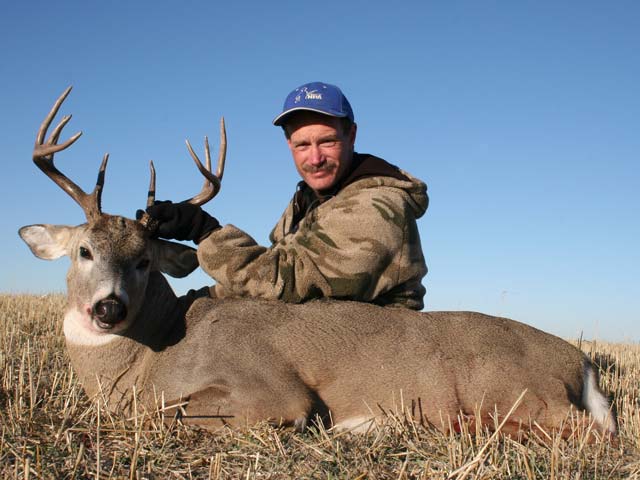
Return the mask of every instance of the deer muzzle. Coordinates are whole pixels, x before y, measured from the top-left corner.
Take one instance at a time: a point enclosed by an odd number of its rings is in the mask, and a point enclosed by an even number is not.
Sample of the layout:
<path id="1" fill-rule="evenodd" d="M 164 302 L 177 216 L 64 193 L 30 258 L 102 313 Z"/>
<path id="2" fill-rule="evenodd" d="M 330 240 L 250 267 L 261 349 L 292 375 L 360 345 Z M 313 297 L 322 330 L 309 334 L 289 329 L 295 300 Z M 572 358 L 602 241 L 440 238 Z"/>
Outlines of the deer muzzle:
<path id="1" fill-rule="evenodd" d="M 92 317 L 100 328 L 106 329 L 110 329 L 125 319 L 127 315 L 127 307 L 118 297 L 108 297 L 95 303 L 92 308 Z"/>

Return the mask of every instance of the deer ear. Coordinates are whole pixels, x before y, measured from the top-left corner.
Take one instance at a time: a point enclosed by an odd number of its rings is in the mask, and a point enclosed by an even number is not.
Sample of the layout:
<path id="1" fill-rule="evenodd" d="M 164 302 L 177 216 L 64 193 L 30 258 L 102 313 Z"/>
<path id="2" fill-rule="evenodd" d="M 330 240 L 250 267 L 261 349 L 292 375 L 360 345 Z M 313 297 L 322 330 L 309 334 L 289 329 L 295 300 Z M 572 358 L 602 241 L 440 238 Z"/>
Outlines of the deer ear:
<path id="1" fill-rule="evenodd" d="M 73 236 L 73 233 L 77 227 L 58 225 L 37 224 L 22 227 L 19 231 L 19 234 L 29 247 L 34 255 L 42 259 L 51 260 L 56 259 L 64 255 L 68 254 L 68 246 Z"/>
<path id="2" fill-rule="evenodd" d="M 194 248 L 178 243 L 161 240 L 153 240 L 154 248 L 156 252 L 155 258 L 156 262 L 156 268 L 160 271 L 169 275 L 175 278 L 181 278 L 187 276 L 196 269 L 199 265 L 196 252 Z"/>

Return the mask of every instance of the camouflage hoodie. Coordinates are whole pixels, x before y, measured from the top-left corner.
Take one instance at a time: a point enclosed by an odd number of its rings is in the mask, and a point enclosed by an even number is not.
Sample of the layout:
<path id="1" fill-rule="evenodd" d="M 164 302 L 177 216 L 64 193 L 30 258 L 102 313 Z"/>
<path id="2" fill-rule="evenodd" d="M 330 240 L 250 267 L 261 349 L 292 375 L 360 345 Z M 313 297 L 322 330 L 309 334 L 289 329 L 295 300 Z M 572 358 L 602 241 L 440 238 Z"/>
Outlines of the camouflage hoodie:
<path id="1" fill-rule="evenodd" d="M 198 245 L 198 256 L 201 267 L 218 282 L 210 289 L 213 297 L 250 296 L 296 303 L 322 297 L 370 302 L 382 305 L 400 306 L 418 310 L 422 309 L 425 290 L 420 281 L 427 272 L 416 222 L 425 213 L 428 203 L 425 184 L 407 173 L 374 156 L 355 153 L 352 171 L 331 195 L 319 198 L 303 182 L 270 235 L 272 245 L 268 248 L 259 245 L 246 233 L 232 225 L 227 225 L 215 231 Z"/>

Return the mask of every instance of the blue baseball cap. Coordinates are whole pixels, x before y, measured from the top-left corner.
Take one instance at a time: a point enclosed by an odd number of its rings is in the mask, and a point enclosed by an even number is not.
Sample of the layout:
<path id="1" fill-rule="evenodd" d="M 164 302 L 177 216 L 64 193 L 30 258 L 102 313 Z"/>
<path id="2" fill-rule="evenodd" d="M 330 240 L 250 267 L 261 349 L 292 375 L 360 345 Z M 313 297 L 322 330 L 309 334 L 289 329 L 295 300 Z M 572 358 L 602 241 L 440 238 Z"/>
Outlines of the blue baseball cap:
<path id="1" fill-rule="evenodd" d="M 290 93 L 285 100 L 282 113 L 273 120 L 273 124 L 277 126 L 282 126 L 285 122 L 287 116 L 296 111 L 304 110 L 316 112 L 334 117 L 345 118 L 349 118 L 353 123 L 354 117 L 352 109 L 347 99 L 339 88 L 336 86 L 322 82 L 312 82 L 303 85 L 297 88 Z"/>

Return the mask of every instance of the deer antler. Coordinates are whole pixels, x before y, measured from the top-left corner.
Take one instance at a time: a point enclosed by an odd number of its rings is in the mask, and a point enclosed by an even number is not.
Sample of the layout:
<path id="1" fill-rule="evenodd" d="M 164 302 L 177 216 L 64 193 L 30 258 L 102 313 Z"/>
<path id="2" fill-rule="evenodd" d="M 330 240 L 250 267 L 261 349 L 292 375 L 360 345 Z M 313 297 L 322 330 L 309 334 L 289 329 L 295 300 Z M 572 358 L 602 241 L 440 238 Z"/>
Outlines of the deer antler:
<path id="1" fill-rule="evenodd" d="M 72 89 L 70 85 L 57 100 L 43 122 L 38 132 L 33 152 L 33 161 L 42 171 L 76 201 L 82 208 L 88 221 L 93 221 L 101 215 L 101 197 L 108 158 L 108 153 L 103 158 L 95 188 L 91 194 L 87 194 L 75 183 L 54 166 L 54 154 L 69 147 L 81 136 L 83 132 L 78 132 L 62 144 L 56 144 L 64 127 L 70 120 L 72 115 L 65 115 L 45 142 L 47 132 L 60 107 Z"/>
<path id="2" fill-rule="evenodd" d="M 220 125 L 220 143 L 216 175 L 211 172 L 211 157 L 208 139 L 205 135 L 204 147 L 205 146 L 205 166 L 204 166 L 191 146 L 190 142 L 186 139 L 186 144 L 191 156 L 199 170 L 205 179 L 202 189 L 198 194 L 191 198 L 184 201 L 195 205 L 201 206 L 208 202 L 219 192 L 224 171 L 226 155 L 226 132 L 224 118 L 221 118 Z M 156 171 L 152 160 L 150 163 L 150 181 L 147 198 L 147 208 L 153 205 L 155 201 L 156 183 Z M 145 211 L 139 221 L 144 227 L 152 233 L 158 228 L 158 222 L 147 213 Z"/>
<path id="3" fill-rule="evenodd" d="M 220 142 L 217 169 L 215 176 L 211 171 L 211 159 L 208 139 L 205 135 L 205 153 L 206 169 L 202 164 L 199 158 L 195 153 L 188 140 L 186 140 L 186 144 L 192 158 L 196 164 L 199 170 L 205 179 L 201 192 L 187 201 L 196 205 L 202 206 L 216 196 L 220 189 L 224 170 L 226 155 L 226 132 L 224 118 L 222 117 L 220 123 Z"/>
<path id="4" fill-rule="evenodd" d="M 224 118 L 221 118 L 220 125 L 220 143 L 217 168 L 216 175 L 211 172 L 211 157 L 208 139 L 205 135 L 205 167 L 197 156 L 188 140 L 186 140 L 186 144 L 192 158 L 196 164 L 198 169 L 205 178 L 201 192 L 189 199 L 184 201 L 195 205 L 202 206 L 213 198 L 219 192 L 224 171 L 226 155 L 226 132 Z M 151 178 L 147 200 L 147 207 L 153 205 L 155 198 L 155 169 L 152 162 L 150 162 Z"/>

